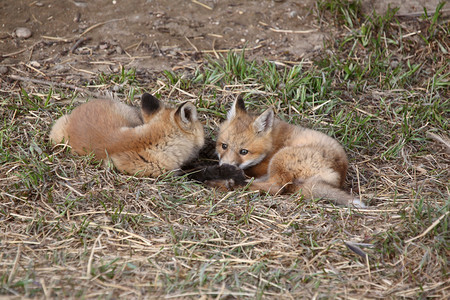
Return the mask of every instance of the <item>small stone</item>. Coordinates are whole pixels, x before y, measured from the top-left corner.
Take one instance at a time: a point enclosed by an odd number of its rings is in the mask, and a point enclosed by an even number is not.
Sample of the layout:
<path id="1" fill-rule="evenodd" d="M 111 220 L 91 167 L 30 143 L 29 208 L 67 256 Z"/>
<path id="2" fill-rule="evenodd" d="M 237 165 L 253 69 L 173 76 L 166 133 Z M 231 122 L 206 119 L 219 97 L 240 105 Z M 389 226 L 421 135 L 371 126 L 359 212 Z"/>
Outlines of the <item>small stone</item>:
<path id="1" fill-rule="evenodd" d="M 82 8 L 86 8 L 87 7 L 87 3 L 84 1 L 74 1 L 72 2 L 76 5 L 75 6 Z"/>
<path id="2" fill-rule="evenodd" d="M 41 66 L 39 62 L 35 61 L 30 61 L 30 65 L 33 67 L 38 68 Z"/>
<path id="3" fill-rule="evenodd" d="M 74 17 L 73 20 L 73 21 L 77 23 L 80 22 L 81 16 L 82 15 L 78 12 L 77 12 Z"/>
<path id="4" fill-rule="evenodd" d="M 31 37 L 32 34 L 30 29 L 24 27 L 20 27 L 15 30 L 15 36 L 18 36 L 16 37 L 26 39 L 30 37 Z"/>
<path id="5" fill-rule="evenodd" d="M 119 46 L 116 46 L 115 49 L 116 53 L 119 54 L 123 54 L 124 53 L 123 49 Z"/>
<path id="6" fill-rule="evenodd" d="M 294 11 L 290 11 L 288 14 L 288 17 L 291 18 L 293 18 L 297 16 L 298 15 L 297 11 L 293 10 Z"/>
<path id="7" fill-rule="evenodd" d="M 62 64 L 57 64 L 53 67 L 53 71 L 54 70 L 60 73 L 64 73 L 70 71 L 70 67 L 68 65 Z"/>
<path id="8" fill-rule="evenodd" d="M 7 73 L 8 72 L 8 68 L 5 66 L 0 66 L 0 74 L 3 75 Z"/>
<path id="9" fill-rule="evenodd" d="M 399 64 L 399 61 L 397 59 L 393 59 L 390 63 L 390 67 L 393 69 L 397 68 Z"/>

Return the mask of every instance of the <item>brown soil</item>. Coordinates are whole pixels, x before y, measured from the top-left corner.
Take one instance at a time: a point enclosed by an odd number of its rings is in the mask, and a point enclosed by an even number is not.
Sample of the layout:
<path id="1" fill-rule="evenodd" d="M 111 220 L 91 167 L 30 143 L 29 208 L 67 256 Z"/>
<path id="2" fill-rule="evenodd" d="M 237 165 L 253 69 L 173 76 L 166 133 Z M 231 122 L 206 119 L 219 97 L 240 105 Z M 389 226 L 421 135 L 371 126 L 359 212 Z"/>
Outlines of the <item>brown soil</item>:
<path id="1" fill-rule="evenodd" d="M 199 53 L 217 56 L 221 51 L 246 48 L 249 56 L 253 58 L 282 61 L 299 61 L 321 48 L 326 33 L 321 31 L 321 25 L 311 12 L 316 8 L 316 1 L 245 1 L 231 0 L 223 1 L 205 0 L 199 1 L 143 0 L 116 1 L 110 0 L 86 1 L 81 0 L 69 1 L 0 1 L 0 62 L 3 67 L 21 68 L 27 63 L 27 70 L 38 76 L 53 76 L 58 75 L 79 77 L 92 75 L 102 71 L 106 72 L 117 71 L 122 66 L 136 69 L 139 75 L 170 69 L 195 67 L 201 62 Z M 392 4 L 400 6 L 400 13 L 421 12 L 424 5 L 432 12 L 438 1 L 397 1 Z M 374 4 L 365 0 L 365 9 L 385 10 L 387 1 L 381 1 Z M 31 29 L 31 38 L 16 37 L 15 30 L 20 27 Z"/>
<path id="2" fill-rule="evenodd" d="M 21 62 L 36 61 L 36 68 L 45 74 L 73 72 L 77 69 L 93 72 L 117 70 L 121 66 L 138 69 L 138 73 L 198 65 L 199 51 L 213 56 L 224 50 L 235 48 L 248 48 L 252 56 L 268 59 L 298 60 L 321 45 L 323 34 L 319 31 L 317 22 L 309 12 L 314 6 L 314 1 L 305 1 L 300 4 L 294 4 L 288 1 L 202 1 L 211 9 L 190 1 L 142 0 L 120 1 L 101 0 L 93 2 L 59 1 L 41 1 L 30 4 L 26 1 L 12 1 L 0 3 L 0 19 L 7 20 L 2 27 L 0 49 L 4 65 L 12 66 Z M 27 39 L 14 38 L 14 32 L 17 27 L 28 27 L 33 35 Z M 305 31 L 309 33 L 280 33 L 275 30 Z"/>

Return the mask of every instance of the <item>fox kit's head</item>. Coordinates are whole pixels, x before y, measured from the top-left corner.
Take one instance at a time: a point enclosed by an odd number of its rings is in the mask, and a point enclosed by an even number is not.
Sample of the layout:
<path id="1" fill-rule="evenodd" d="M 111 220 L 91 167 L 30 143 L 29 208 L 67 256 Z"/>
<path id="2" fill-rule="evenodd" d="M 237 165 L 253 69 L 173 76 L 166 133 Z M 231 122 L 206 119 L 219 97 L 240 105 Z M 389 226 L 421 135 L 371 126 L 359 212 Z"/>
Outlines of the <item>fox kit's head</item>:
<path id="1" fill-rule="evenodd" d="M 195 156 L 204 143 L 204 131 L 201 123 L 198 119 L 196 107 L 191 102 L 184 102 L 174 109 L 165 107 L 158 99 L 148 93 L 144 93 L 141 98 L 141 103 L 142 117 L 145 124 L 149 124 L 153 130 L 158 132 L 165 137 L 167 143 L 172 145 L 175 147 L 180 145 L 180 151 L 185 148 L 188 149 L 192 149 Z M 180 154 L 181 156 L 185 154 Z"/>
<path id="2" fill-rule="evenodd" d="M 274 112 L 270 108 L 258 116 L 250 114 L 246 111 L 245 105 L 242 98 L 238 97 L 229 111 L 227 115 L 227 120 L 221 125 L 217 141 L 216 150 L 219 156 L 220 164 L 230 164 L 245 169 L 258 164 L 269 154 L 272 148 L 272 130 L 274 119 Z"/>

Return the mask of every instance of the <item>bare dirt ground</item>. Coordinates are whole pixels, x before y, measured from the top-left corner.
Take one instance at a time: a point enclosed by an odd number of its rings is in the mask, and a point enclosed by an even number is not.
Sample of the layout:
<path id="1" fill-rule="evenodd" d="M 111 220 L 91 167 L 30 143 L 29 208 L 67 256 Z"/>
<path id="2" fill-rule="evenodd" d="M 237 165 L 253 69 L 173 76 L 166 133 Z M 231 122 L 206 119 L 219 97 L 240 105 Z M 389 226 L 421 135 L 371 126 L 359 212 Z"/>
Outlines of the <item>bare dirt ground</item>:
<path id="1" fill-rule="evenodd" d="M 311 13 L 315 8 L 316 2 L 311 0 L 303 1 L 219 1 L 208 0 L 201 2 L 187 1 L 145 0 L 115 1 L 110 0 L 88 1 L 1 1 L 0 6 L 0 62 L 2 66 L 34 72 L 38 75 L 63 76 L 66 81 L 90 76 L 99 72 L 117 71 L 121 67 L 137 69 L 137 73 L 142 75 L 168 69 L 193 68 L 203 61 L 199 53 L 213 56 L 223 51 L 246 48 L 250 58 L 284 61 L 298 61 L 311 55 L 323 46 L 323 39 L 327 32 L 322 32 L 319 22 Z M 374 9 L 383 13 L 389 4 L 400 7 L 399 14 L 423 13 L 423 6 L 432 11 L 439 1 L 398 1 L 365 1 L 364 8 L 369 11 Z M 15 31 L 19 26 L 31 30 L 31 38 L 16 37 Z"/>
<path id="2" fill-rule="evenodd" d="M 15 66 L 19 63 L 35 61 L 40 65 L 37 69 L 45 74 L 56 74 L 79 73 L 76 69 L 93 72 L 117 70 L 121 66 L 128 68 L 134 67 L 141 73 L 196 66 L 199 62 L 198 52 L 207 53 L 212 56 L 217 52 L 235 48 L 248 48 L 253 57 L 269 59 L 298 60 L 321 45 L 323 33 L 318 32 L 317 23 L 309 12 L 313 7 L 314 1 L 305 1 L 300 4 L 287 1 L 276 2 L 272 1 L 205 1 L 203 5 L 188 1 L 144 1 L 140 0 L 124 1 L 103 1 L 90 2 L 62 1 L 41 1 L 30 3 L 26 1 L 10 1 L 2 2 L 0 16 L 3 23 L 0 44 L 3 65 Z M 21 39 L 13 36 L 16 27 L 28 27 L 33 35 L 27 39 Z M 309 33 L 288 34 L 277 30 L 304 31 Z"/>

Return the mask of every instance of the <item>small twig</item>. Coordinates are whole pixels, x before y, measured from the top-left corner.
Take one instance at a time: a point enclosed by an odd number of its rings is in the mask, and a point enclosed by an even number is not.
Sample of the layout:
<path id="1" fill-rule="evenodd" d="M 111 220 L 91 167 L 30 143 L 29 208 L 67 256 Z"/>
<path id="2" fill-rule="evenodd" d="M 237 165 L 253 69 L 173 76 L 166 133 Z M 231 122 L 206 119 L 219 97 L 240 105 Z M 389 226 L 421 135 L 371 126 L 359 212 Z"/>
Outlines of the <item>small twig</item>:
<path id="1" fill-rule="evenodd" d="M 190 41 L 188 37 L 185 36 L 185 38 L 187 41 L 195 50 L 197 53 L 199 51 L 197 47 Z"/>
<path id="2" fill-rule="evenodd" d="M 12 53 L 4 54 L 1 56 L 4 58 L 17 55 L 26 51 L 27 50 L 26 48 Z"/>
<path id="3" fill-rule="evenodd" d="M 220 290 L 215 299 L 221 299 L 224 293 L 225 289 L 225 282 L 223 282 Z"/>
<path id="4" fill-rule="evenodd" d="M 65 186 L 75 193 L 76 194 L 81 197 L 83 197 L 86 195 L 82 193 L 77 190 L 71 186 L 71 185 L 64 182 L 60 183 Z"/>
<path id="5" fill-rule="evenodd" d="M 448 211 L 442 215 L 435 221 L 422 233 L 417 236 L 406 241 L 406 243 L 409 243 L 424 236 L 440 223 L 441 220 L 448 215 L 450 211 Z"/>
<path id="6" fill-rule="evenodd" d="M 142 241 L 145 245 L 150 246 L 152 245 L 152 242 L 149 240 L 139 235 L 122 229 L 114 228 L 109 226 L 99 225 L 93 222 L 91 222 L 90 225 L 95 226 L 100 226 L 100 228 L 117 232 L 129 235 L 130 236 L 138 239 Z"/>
<path id="7" fill-rule="evenodd" d="M 127 51 L 132 48 L 135 47 L 134 51 L 135 50 L 136 51 L 142 43 L 144 41 L 140 40 L 139 42 L 135 43 L 124 48 L 125 51 Z"/>
<path id="8" fill-rule="evenodd" d="M 66 42 L 66 43 L 71 41 L 73 39 L 62 38 L 58 37 L 46 36 L 41 36 L 42 38 L 50 40 L 58 41 L 62 42 Z"/>
<path id="9" fill-rule="evenodd" d="M 314 32 L 318 31 L 316 30 L 318 29 L 304 30 L 290 30 L 278 29 L 271 27 L 266 23 L 260 21 L 259 24 L 263 26 L 268 27 L 269 30 L 274 32 L 281 33 L 289 33 L 304 34 Z"/>
<path id="10" fill-rule="evenodd" d="M 368 272 L 368 275 L 370 282 L 372 279 L 370 265 L 368 255 L 366 252 L 365 259 L 365 260 Z"/>
<path id="11" fill-rule="evenodd" d="M 207 33 L 207 35 L 212 37 L 219 38 L 223 38 L 223 35 L 211 33 Z"/>
<path id="12" fill-rule="evenodd" d="M 76 68 L 71 65 L 69 65 L 70 68 L 79 72 L 81 72 L 91 75 L 95 75 L 95 72 L 92 72 L 87 70 Z"/>
<path id="13" fill-rule="evenodd" d="M 214 54 L 216 58 L 216 59 L 220 59 L 220 56 L 218 54 L 215 49 L 215 40 L 216 42 L 215 38 L 212 43 L 212 49 Z"/>
<path id="14" fill-rule="evenodd" d="M 45 282 L 44 278 L 41 278 L 40 281 L 39 281 L 42 287 L 42 289 L 44 293 L 46 299 L 50 299 L 50 296 L 47 288 Z"/>
<path id="15" fill-rule="evenodd" d="M 272 32 L 283 33 L 290 33 L 301 34 L 305 34 L 314 32 L 318 31 L 316 29 L 306 30 L 288 30 L 278 29 L 270 27 L 269 30 L 274 31 Z"/>
<path id="16" fill-rule="evenodd" d="M 31 69 L 37 73 L 38 73 L 43 76 L 46 76 L 46 74 L 39 70 L 29 64 L 25 64 L 25 66 L 29 68 L 30 69 Z"/>
<path id="17" fill-rule="evenodd" d="M 36 18 L 34 14 L 32 14 L 33 19 L 38 23 L 41 25 L 44 24 Z"/>
<path id="18" fill-rule="evenodd" d="M 402 38 L 404 38 L 416 35 L 421 33 L 420 29 L 419 31 L 415 32 L 413 32 L 403 35 Z"/>
<path id="19" fill-rule="evenodd" d="M 389 120 L 386 120 L 373 114 L 363 110 L 364 109 L 361 109 L 355 106 L 353 106 L 354 109 L 364 114 L 374 118 L 378 120 L 383 121 L 389 123 L 393 125 L 394 125 L 398 124 Z"/>
<path id="20" fill-rule="evenodd" d="M 357 178 L 358 189 L 359 199 L 361 203 L 363 203 L 362 198 L 361 191 L 361 187 L 360 176 L 358 167 L 357 165 L 355 166 Z"/>
<path id="21" fill-rule="evenodd" d="M 196 0 L 191 0 L 192 2 L 201 6 L 209 10 L 213 10 L 213 8 L 207 5 Z"/>
<path id="22" fill-rule="evenodd" d="M 103 233 L 104 232 L 101 232 L 94 242 L 93 245 L 92 249 L 88 262 L 86 274 L 86 277 L 90 278 L 91 275 L 92 263 L 95 250 L 95 247 L 97 243 L 100 239 Z"/>
<path id="23" fill-rule="evenodd" d="M 199 50 L 198 53 L 227 53 L 231 51 L 236 51 L 234 52 L 243 51 L 250 51 L 258 49 L 264 46 L 261 44 L 251 48 L 241 48 L 243 49 L 237 48 L 228 49 L 216 50 Z M 197 51 L 183 51 L 180 53 L 197 53 Z"/>
<path id="24" fill-rule="evenodd" d="M 69 52 L 72 53 L 81 45 L 85 42 L 91 39 L 88 37 L 83 37 L 79 39 L 78 39 L 70 49 Z"/>
<path id="25" fill-rule="evenodd" d="M 140 294 L 137 291 L 127 287 L 116 284 L 113 284 L 105 282 L 97 278 L 95 278 L 95 282 L 103 286 L 109 287 L 122 290 L 131 292 L 136 294 Z"/>
<path id="26" fill-rule="evenodd" d="M 14 261 L 13 267 L 8 277 L 8 283 L 11 283 L 14 277 L 18 267 L 22 249 L 22 244 L 19 244 L 18 247 L 16 257 Z"/>
<path id="27" fill-rule="evenodd" d="M 80 38 L 81 37 L 90 31 L 98 27 L 108 23 L 124 20 L 124 18 L 119 18 L 121 19 L 114 19 L 107 21 L 98 23 L 88 28 L 82 33 L 80 34 Z"/>
<path id="28" fill-rule="evenodd" d="M 166 56 L 164 54 L 159 47 L 158 43 L 156 42 L 158 41 L 154 41 L 154 43 L 153 43 L 161 56 Z"/>

